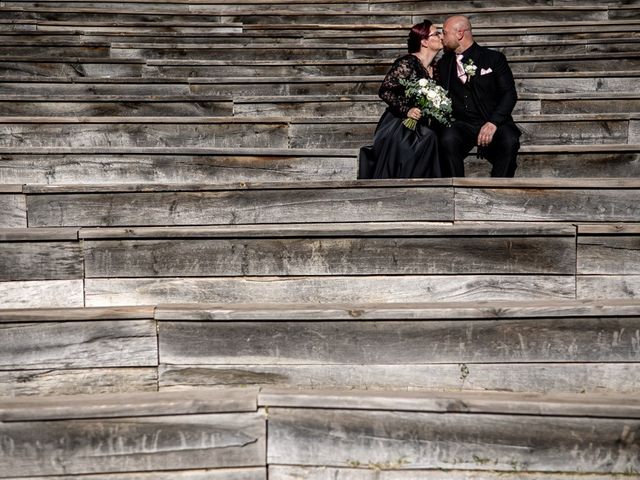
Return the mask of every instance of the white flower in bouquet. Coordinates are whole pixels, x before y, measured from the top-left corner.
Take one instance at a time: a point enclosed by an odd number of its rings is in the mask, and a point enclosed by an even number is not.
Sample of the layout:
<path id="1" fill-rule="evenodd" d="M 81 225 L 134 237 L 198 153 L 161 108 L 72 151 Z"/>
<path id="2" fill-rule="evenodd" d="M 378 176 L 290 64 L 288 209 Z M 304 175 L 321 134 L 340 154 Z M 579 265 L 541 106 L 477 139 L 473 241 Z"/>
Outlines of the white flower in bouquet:
<path id="1" fill-rule="evenodd" d="M 446 126 L 450 126 L 452 119 L 452 105 L 447 91 L 430 79 L 422 78 L 417 80 L 400 80 L 401 85 L 405 86 L 405 96 L 414 98 L 416 105 L 429 120 L 434 119 Z M 408 118 L 402 122 L 406 127 L 415 130 L 418 121 Z"/>

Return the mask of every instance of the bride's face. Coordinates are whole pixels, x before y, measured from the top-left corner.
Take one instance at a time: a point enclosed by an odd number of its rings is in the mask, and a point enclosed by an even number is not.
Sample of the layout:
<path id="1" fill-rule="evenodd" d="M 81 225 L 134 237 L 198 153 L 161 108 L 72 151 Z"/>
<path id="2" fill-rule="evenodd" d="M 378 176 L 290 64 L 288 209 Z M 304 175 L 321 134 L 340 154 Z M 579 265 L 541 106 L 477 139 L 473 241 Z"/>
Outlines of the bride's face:
<path id="1" fill-rule="evenodd" d="M 434 24 L 430 28 L 428 40 L 428 48 L 438 51 L 443 48 L 442 34 Z"/>

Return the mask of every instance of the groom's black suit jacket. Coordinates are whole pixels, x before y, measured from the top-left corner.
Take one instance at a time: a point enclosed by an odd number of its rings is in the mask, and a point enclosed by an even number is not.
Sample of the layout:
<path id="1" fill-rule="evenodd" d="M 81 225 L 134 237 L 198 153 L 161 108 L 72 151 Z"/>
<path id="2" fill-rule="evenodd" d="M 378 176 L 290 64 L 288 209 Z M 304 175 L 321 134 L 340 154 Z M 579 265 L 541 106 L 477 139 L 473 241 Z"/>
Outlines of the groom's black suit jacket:
<path id="1" fill-rule="evenodd" d="M 463 65 L 470 58 L 477 68 L 475 74 L 470 80 L 470 89 L 478 109 L 485 120 L 499 126 L 508 123 L 513 123 L 512 112 L 517 100 L 517 95 L 513 75 L 505 57 L 501 52 L 482 47 L 475 43 L 464 52 Z M 451 82 L 458 81 L 456 66 L 456 57 L 454 52 L 450 51 L 445 53 L 438 63 L 438 68 L 440 75 L 439 82 L 446 90 L 450 90 Z"/>

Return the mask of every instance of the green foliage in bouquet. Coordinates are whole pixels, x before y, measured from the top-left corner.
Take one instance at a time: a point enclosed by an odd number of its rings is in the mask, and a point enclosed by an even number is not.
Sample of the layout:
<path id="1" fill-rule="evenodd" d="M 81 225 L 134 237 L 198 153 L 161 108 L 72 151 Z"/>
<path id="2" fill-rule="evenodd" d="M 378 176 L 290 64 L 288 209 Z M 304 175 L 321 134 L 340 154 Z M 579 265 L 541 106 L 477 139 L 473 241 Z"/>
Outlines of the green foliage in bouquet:
<path id="1" fill-rule="evenodd" d="M 447 91 L 430 79 L 422 78 L 409 80 L 401 79 L 400 82 L 405 88 L 405 95 L 415 99 L 416 106 L 422 111 L 422 115 L 434 119 L 445 126 L 449 126 L 453 120 L 452 115 L 452 103 Z M 402 122 L 406 127 L 415 130 L 418 121 L 408 118 Z"/>

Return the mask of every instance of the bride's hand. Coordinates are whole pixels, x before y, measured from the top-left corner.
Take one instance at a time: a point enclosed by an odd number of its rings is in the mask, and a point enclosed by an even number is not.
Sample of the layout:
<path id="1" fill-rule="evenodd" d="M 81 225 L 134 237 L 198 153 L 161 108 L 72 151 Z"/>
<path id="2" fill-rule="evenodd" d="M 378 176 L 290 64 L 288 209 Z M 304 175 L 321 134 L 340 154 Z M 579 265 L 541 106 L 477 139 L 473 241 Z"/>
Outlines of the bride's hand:
<path id="1" fill-rule="evenodd" d="M 422 117 L 422 113 L 420 109 L 413 107 L 408 111 L 407 116 L 409 118 L 413 119 L 417 121 L 418 120 Z"/>

